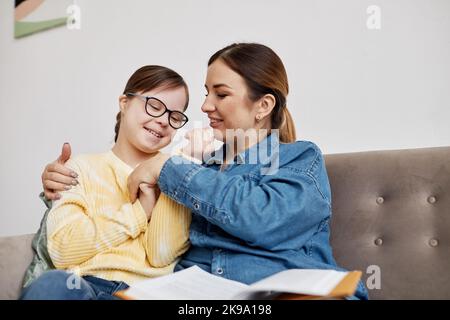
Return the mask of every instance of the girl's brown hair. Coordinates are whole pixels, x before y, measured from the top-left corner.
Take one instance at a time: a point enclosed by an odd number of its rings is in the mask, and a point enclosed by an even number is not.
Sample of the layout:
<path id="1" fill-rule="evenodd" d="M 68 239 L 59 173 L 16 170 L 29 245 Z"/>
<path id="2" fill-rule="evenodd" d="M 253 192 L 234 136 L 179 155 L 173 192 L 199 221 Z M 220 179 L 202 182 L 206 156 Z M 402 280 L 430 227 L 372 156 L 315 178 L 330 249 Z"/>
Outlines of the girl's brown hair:
<path id="1" fill-rule="evenodd" d="M 286 105 L 286 100 L 289 90 L 287 75 L 286 71 L 282 62 L 278 55 L 271 49 L 265 45 L 254 43 L 235 43 L 224 48 L 212 55 L 208 62 L 208 66 L 220 58 L 229 67 L 243 77 L 249 90 L 249 97 L 252 101 L 256 101 L 266 94 L 272 94 L 276 100 L 276 104 L 271 114 L 271 125 L 273 129 L 279 129 L 281 142 L 287 143 L 296 141 L 296 133 L 294 123 Z"/>
<path id="2" fill-rule="evenodd" d="M 166 67 L 155 65 L 149 65 L 140 68 L 136 71 L 133 74 L 128 81 L 122 94 L 133 93 L 140 93 L 149 91 L 159 87 L 163 87 L 168 89 L 172 89 L 180 87 L 184 87 L 186 91 L 186 103 L 184 107 L 185 111 L 189 102 L 189 94 L 187 85 L 182 77 L 176 72 Z M 116 117 L 115 133 L 115 137 L 114 141 L 117 142 L 117 140 L 120 128 L 121 116 L 121 112 L 119 112 Z"/>

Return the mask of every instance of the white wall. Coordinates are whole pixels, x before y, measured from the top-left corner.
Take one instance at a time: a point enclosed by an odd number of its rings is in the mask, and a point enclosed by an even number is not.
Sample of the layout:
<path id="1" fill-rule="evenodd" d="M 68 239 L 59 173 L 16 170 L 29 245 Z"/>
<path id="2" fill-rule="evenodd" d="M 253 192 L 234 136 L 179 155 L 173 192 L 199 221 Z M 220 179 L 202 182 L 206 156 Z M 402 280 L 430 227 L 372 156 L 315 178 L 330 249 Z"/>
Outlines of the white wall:
<path id="1" fill-rule="evenodd" d="M 41 189 L 40 174 L 45 164 L 55 159 L 63 142 L 71 141 L 74 153 L 97 152 L 110 148 L 118 105 L 116 101 L 131 73 L 140 66 L 147 64 L 163 64 L 178 70 L 189 83 L 191 92 L 190 119 L 205 119 L 200 110 L 204 92 L 203 84 L 208 56 L 234 41 L 255 41 L 270 45 L 282 57 L 288 71 L 291 91 L 288 101 L 298 128 L 299 138 L 316 142 L 327 153 L 450 145 L 450 0 L 371 0 L 322 1 L 200 0 L 116 1 L 106 0 L 78 0 L 82 13 L 82 28 L 78 32 L 63 28 L 55 29 L 17 40 L 13 38 L 13 1 L 1 0 L 0 5 L 0 144 L 1 160 L 0 199 L 3 207 L 0 214 L 0 236 L 35 232 L 45 208 L 37 196 Z M 381 30 L 367 30 L 367 7 L 373 3 L 381 8 Z"/>

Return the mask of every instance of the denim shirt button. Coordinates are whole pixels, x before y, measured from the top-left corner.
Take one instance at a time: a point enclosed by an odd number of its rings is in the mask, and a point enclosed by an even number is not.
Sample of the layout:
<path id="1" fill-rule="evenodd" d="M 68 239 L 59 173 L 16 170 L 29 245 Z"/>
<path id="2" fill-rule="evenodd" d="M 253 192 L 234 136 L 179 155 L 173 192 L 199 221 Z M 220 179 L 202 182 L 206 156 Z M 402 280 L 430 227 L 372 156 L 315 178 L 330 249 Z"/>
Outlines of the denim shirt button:
<path id="1" fill-rule="evenodd" d="M 216 271 L 216 273 L 220 275 L 223 274 L 223 269 L 221 268 L 217 268 Z"/>
<path id="2" fill-rule="evenodd" d="M 195 210 L 199 210 L 200 206 L 198 203 L 194 203 L 194 208 Z"/>

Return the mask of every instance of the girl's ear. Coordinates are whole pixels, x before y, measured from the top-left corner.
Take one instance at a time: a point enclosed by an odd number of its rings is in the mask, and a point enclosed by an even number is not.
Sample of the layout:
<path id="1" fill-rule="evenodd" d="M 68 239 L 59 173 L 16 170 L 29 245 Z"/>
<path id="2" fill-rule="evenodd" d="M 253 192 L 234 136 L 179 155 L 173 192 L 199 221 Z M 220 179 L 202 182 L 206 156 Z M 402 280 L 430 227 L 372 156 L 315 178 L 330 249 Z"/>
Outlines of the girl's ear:
<path id="1" fill-rule="evenodd" d="M 121 112 L 124 112 L 126 108 L 128 101 L 128 97 L 124 94 L 119 96 L 119 105 Z"/>

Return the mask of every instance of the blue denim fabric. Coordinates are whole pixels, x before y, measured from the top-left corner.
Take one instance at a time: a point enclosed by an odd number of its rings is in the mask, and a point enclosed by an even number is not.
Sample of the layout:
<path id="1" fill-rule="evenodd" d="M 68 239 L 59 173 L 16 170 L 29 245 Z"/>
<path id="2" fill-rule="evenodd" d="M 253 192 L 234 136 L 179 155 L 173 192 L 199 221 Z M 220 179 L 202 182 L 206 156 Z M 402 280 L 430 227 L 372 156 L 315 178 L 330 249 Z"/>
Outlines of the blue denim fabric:
<path id="1" fill-rule="evenodd" d="M 44 273 L 27 287 L 23 289 L 20 299 L 23 300 L 119 300 L 113 294 L 118 291 L 127 289 L 128 285 L 123 282 L 110 281 L 91 276 L 86 276 L 80 277 L 62 270 L 52 270 Z"/>
<path id="2" fill-rule="evenodd" d="M 172 157 L 163 165 L 158 182 L 161 191 L 176 201 L 191 209 L 193 214 L 190 235 L 191 247 L 176 266 L 175 271 L 196 265 L 209 272 L 222 277 L 250 284 L 280 271 L 293 268 L 345 270 L 336 265 L 329 241 L 329 223 L 331 215 L 331 191 L 324 161 L 321 151 L 314 143 L 307 141 L 300 141 L 290 144 L 279 143 L 278 134 L 272 134 L 258 144 L 253 146 L 237 156 L 234 163 L 221 172 L 220 167 L 226 147 L 220 149 L 202 165 L 195 164 L 177 156 Z M 368 299 L 367 292 L 363 284 L 359 283 L 358 288 L 353 298 Z"/>

